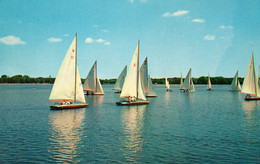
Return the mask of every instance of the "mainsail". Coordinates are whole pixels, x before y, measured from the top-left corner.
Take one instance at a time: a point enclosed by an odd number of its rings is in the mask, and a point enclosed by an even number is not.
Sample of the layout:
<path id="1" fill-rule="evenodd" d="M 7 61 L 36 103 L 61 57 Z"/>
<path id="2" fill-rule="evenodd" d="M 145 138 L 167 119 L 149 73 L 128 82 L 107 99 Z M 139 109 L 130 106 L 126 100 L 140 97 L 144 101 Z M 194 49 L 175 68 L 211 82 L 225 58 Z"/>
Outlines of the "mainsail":
<path id="1" fill-rule="evenodd" d="M 208 89 L 211 89 L 212 87 L 210 77 L 208 74 Z"/>
<path id="2" fill-rule="evenodd" d="M 83 88 L 84 90 L 89 91 L 96 93 L 102 93 L 102 94 L 104 93 L 99 79 L 97 76 L 97 62 L 96 60 L 92 67 L 84 83 Z"/>
<path id="3" fill-rule="evenodd" d="M 232 90 L 235 90 L 240 91 L 241 89 L 240 83 L 238 79 L 238 71 L 237 71 L 232 81 L 231 86 L 230 86 Z"/>
<path id="4" fill-rule="evenodd" d="M 70 46 L 64 58 L 57 75 L 50 95 L 49 100 L 54 101 L 78 101 L 84 103 L 86 102 L 85 99 L 82 87 L 81 80 L 78 67 L 76 66 L 77 52 L 77 37 L 76 35 Z"/>
<path id="5" fill-rule="evenodd" d="M 167 77 L 165 77 L 165 87 L 168 89 L 170 89 L 170 85 L 168 79 L 167 81 Z"/>
<path id="6" fill-rule="evenodd" d="M 157 96 L 153 88 L 153 84 L 151 80 L 150 76 L 148 72 L 148 66 L 147 57 L 146 57 L 140 69 L 140 74 L 142 87 L 145 95 L 148 96 Z"/>
<path id="7" fill-rule="evenodd" d="M 258 77 L 259 79 L 258 74 L 256 77 L 255 70 L 254 61 L 253 54 L 249 63 L 248 69 L 247 70 L 246 75 L 244 79 L 242 90 L 241 92 L 245 94 L 256 95 L 257 97 L 260 96 L 259 92 Z"/>
<path id="8" fill-rule="evenodd" d="M 127 72 L 127 67 L 126 65 L 120 74 L 115 84 L 114 89 L 115 90 L 121 90 L 123 86 Z"/>
<path id="9" fill-rule="evenodd" d="M 134 54 L 126 77 L 125 80 L 120 96 L 120 98 L 134 97 L 137 99 L 147 100 L 143 92 L 142 86 L 141 84 L 141 80 L 139 72 L 139 41 L 138 44 Z"/>
<path id="10" fill-rule="evenodd" d="M 186 90 L 184 89 L 191 91 L 195 91 L 195 89 L 191 76 L 191 69 L 190 69 L 185 79 L 181 88 L 182 89 L 183 89 Z"/>

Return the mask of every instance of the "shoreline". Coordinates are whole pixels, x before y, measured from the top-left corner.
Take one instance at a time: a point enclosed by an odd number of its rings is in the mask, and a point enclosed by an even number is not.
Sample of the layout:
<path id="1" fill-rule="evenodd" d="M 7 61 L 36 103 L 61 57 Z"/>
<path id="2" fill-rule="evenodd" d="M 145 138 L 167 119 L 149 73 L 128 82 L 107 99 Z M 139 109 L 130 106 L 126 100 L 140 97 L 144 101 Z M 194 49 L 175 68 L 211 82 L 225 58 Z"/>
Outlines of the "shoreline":
<path id="1" fill-rule="evenodd" d="M 46 83 L 0 83 L 0 85 L 52 85 L 54 84 Z M 228 86 L 231 84 L 212 84 L 212 86 Z M 195 84 L 195 86 L 207 86 L 207 84 Z M 180 86 L 180 84 L 170 84 L 170 86 Z M 156 85 L 159 86 L 163 86 L 166 84 L 152 84 L 156 86 Z M 104 85 L 115 85 L 113 84 L 101 84 Z"/>

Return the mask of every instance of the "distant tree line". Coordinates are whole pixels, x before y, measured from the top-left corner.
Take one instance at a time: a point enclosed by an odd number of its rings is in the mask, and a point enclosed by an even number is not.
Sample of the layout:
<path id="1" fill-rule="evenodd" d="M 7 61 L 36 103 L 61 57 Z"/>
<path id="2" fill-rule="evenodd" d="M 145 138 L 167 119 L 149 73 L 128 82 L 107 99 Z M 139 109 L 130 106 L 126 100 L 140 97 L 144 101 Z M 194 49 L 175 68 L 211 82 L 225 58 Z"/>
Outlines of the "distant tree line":
<path id="1" fill-rule="evenodd" d="M 15 75 L 11 77 L 10 77 L 6 75 L 2 75 L 0 79 L 0 83 L 37 83 L 42 84 L 44 83 L 53 84 L 55 80 L 55 78 L 50 77 L 52 76 L 46 77 L 30 77 L 27 75 Z M 211 77 L 211 83 L 220 85 L 231 84 L 233 78 L 225 78 L 221 76 L 216 76 L 218 77 Z M 208 78 L 209 77 L 203 76 L 202 76 L 198 78 L 192 78 L 195 85 L 196 84 L 207 84 Z M 115 84 L 116 80 L 117 79 L 101 79 L 101 84 Z M 180 84 L 180 79 L 179 77 L 175 77 L 173 78 L 168 78 L 169 83 L 172 84 Z M 163 78 L 155 78 L 151 81 L 155 84 L 165 84 L 165 79 Z M 243 83 L 243 78 L 238 78 L 241 84 Z M 84 83 L 85 79 L 81 79 L 82 83 Z"/>

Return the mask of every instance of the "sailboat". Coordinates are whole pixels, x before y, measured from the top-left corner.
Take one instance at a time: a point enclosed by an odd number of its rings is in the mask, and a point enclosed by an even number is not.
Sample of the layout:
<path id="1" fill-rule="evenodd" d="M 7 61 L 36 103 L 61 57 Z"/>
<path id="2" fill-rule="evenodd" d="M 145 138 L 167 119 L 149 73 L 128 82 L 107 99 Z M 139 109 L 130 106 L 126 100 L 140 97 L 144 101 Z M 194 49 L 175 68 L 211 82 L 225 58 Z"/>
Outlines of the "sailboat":
<path id="1" fill-rule="evenodd" d="M 168 80 L 167 79 L 167 75 L 165 78 L 165 84 L 166 90 L 167 92 L 171 92 L 172 90 L 171 88 L 170 90 L 170 85 Z"/>
<path id="2" fill-rule="evenodd" d="M 254 60 L 253 55 L 252 55 L 246 74 L 246 75 L 244 79 L 243 85 L 241 93 L 247 94 L 245 98 L 245 100 L 249 101 L 250 100 L 260 100 L 260 96 L 259 81 L 259 72 L 260 70 L 258 68 L 258 73 L 256 76 L 255 71 Z M 256 95 L 253 97 L 251 97 L 251 95 Z"/>
<path id="3" fill-rule="evenodd" d="M 96 60 L 92 67 L 85 81 L 83 86 L 83 90 L 86 91 L 85 95 L 104 95 L 103 89 L 100 82 L 99 78 L 97 76 L 97 62 Z"/>
<path id="4" fill-rule="evenodd" d="M 240 83 L 238 79 L 238 71 L 237 71 L 233 79 L 230 87 L 232 89 L 229 91 L 237 92 L 241 91 L 241 87 Z"/>
<path id="5" fill-rule="evenodd" d="M 126 100 L 116 102 L 117 105 L 142 105 L 150 103 L 147 101 L 144 93 L 142 88 L 140 75 L 139 70 L 139 42 L 138 40 L 138 44 L 134 54 L 126 77 L 123 86 L 120 96 L 120 98 L 126 98 Z"/>
<path id="6" fill-rule="evenodd" d="M 208 74 L 208 89 L 206 90 L 211 91 L 215 90 L 213 88 L 212 90 L 211 79 L 210 81 L 210 76 Z"/>
<path id="7" fill-rule="evenodd" d="M 148 66 L 147 57 L 146 57 L 140 69 L 141 84 L 145 95 L 147 96 L 145 97 L 157 97 L 157 96 L 153 88 L 153 84 L 149 74 L 148 71 Z"/>
<path id="8" fill-rule="evenodd" d="M 49 101 L 56 101 L 60 102 L 53 105 L 49 107 L 54 110 L 59 109 L 60 109 L 82 108 L 87 106 L 85 99 L 83 90 L 80 76 L 78 67 L 77 66 L 77 33 L 69 48 L 65 56 L 61 65 L 53 86 L 49 99 Z"/>
<path id="9" fill-rule="evenodd" d="M 126 65 L 120 74 L 117 80 L 113 89 L 114 90 L 116 90 L 115 94 L 116 93 L 121 93 L 121 90 L 124 83 L 127 72 L 127 67 Z"/>
<path id="10" fill-rule="evenodd" d="M 180 90 L 182 91 L 180 92 L 195 92 L 195 89 L 192 78 L 191 77 L 191 67 L 186 77 Z"/>
<path id="11" fill-rule="evenodd" d="M 181 72 L 180 85 L 180 90 L 181 90 L 183 83 L 182 73 Z"/>

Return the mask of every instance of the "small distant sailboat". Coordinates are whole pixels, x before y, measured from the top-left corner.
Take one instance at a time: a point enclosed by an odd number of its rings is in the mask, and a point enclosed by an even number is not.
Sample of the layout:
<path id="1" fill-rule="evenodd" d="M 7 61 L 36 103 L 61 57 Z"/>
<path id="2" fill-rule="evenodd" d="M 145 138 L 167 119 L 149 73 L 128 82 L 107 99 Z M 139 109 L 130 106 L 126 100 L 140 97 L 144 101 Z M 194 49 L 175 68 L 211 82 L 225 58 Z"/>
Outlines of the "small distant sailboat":
<path id="1" fill-rule="evenodd" d="M 96 60 L 92 67 L 85 81 L 83 86 L 83 90 L 86 91 L 85 95 L 104 95 L 103 89 L 100 82 L 99 78 L 97 76 L 97 62 Z"/>
<path id="2" fill-rule="evenodd" d="M 181 92 L 195 92 L 195 89 L 192 78 L 191 77 L 191 67 L 184 81 L 181 90 L 180 88 Z"/>
<path id="3" fill-rule="evenodd" d="M 82 108 L 87 106 L 85 99 L 83 90 L 80 76 L 78 67 L 77 66 L 77 33 L 69 48 L 65 56 L 61 65 L 53 86 L 49 99 L 51 101 L 59 101 L 60 103 L 50 106 L 51 110 L 61 109 Z"/>
<path id="4" fill-rule="evenodd" d="M 240 92 L 241 91 L 241 87 L 240 83 L 238 79 L 238 71 L 237 71 L 233 79 L 230 87 L 232 89 L 230 91 L 236 92 Z"/>
<path id="5" fill-rule="evenodd" d="M 250 100 L 260 100 L 260 96 L 259 81 L 259 72 L 260 70 L 258 68 L 258 73 L 256 76 L 255 71 L 254 60 L 253 55 L 252 55 L 246 74 L 246 75 L 244 79 L 243 85 L 241 93 L 247 94 L 245 98 L 245 100 L 249 101 Z M 251 97 L 251 95 L 256 95 L 253 97 Z"/>
<path id="6" fill-rule="evenodd" d="M 127 67 L 126 65 L 120 74 L 117 80 L 113 89 L 114 90 L 116 90 L 115 94 L 116 93 L 121 93 L 122 88 L 124 83 L 127 72 Z"/>
<path id="7" fill-rule="evenodd" d="M 123 86 L 120 96 L 120 98 L 126 98 L 126 100 L 116 102 L 117 105 L 142 105 L 150 103 L 147 101 L 142 88 L 140 75 L 139 72 L 139 42 L 138 40 L 138 44 L 134 54 L 126 77 Z"/>
<path id="8" fill-rule="evenodd" d="M 167 92 L 171 92 L 172 90 L 171 88 L 170 90 L 170 85 L 168 80 L 167 79 L 167 75 L 165 78 L 165 84 L 166 90 Z"/>
<path id="9" fill-rule="evenodd" d="M 206 90 L 211 91 L 215 90 L 213 88 L 212 90 L 211 79 L 210 81 L 210 76 L 208 74 L 208 89 Z"/>
<path id="10" fill-rule="evenodd" d="M 180 91 L 182 87 L 183 85 L 183 81 L 182 74 L 181 72 L 180 85 Z"/>
<path id="11" fill-rule="evenodd" d="M 145 95 L 147 96 L 145 97 L 157 97 L 157 96 L 153 88 L 153 84 L 149 74 L 148 71 L 148 66 L 147 57 L 146 57 L 140 69 L 141 84 Z"/>

